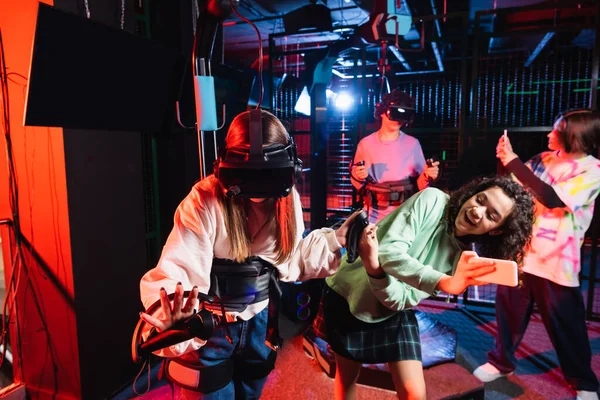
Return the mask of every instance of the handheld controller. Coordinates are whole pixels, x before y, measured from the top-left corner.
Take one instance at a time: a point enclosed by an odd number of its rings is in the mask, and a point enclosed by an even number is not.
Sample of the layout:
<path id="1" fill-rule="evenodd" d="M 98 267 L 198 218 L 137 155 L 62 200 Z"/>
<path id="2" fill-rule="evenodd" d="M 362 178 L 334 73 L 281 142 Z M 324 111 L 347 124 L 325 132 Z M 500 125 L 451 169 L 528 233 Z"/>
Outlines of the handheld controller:
<path id="1" fill-rule="evenodd" d="M 357 259 L 358 255 L 358 243 L 363 230 L 369 224 L 367 212 L 363 210 L 361 213 L 356 216 L 351 226 L 348 231 L 346 240 L 347 258 L 347 263 L 353 263 Z"/>

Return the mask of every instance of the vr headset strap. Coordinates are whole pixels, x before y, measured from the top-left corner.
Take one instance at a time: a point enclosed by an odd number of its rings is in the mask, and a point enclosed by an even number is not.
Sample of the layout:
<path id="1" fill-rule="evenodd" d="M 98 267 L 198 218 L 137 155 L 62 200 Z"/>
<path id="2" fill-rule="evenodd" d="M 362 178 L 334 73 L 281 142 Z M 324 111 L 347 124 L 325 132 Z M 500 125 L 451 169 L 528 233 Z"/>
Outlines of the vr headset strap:
<path id="1" fill-rule="evenodd" d="M 250 158 L 263 158 L 262 145 L 262 113 L 260 109 L 254 109 L 250 111 L 249 117 L 250 153 Z"/>

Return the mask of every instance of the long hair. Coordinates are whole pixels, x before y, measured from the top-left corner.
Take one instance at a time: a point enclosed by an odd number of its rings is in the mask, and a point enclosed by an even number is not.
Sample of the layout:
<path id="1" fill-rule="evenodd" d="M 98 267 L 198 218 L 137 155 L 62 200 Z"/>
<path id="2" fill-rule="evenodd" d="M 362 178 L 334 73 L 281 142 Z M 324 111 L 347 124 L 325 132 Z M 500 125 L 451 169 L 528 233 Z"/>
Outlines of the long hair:
<path id="1" fill-rule="evenodd" d="M 534 203 L 533 198 L 525 188 L 507 177 L 491 177 L 480 179 L 470 182 L 451 194 L 443 218 L 447 223 L 449 234 L 455 233 L 455 221 L 462 206 L 466 201 L 478 193 L 492 187 L 498 187 L 510 198 L 514 201 L 515 205 L 500 228 L 502 233 L 498 235 L 489 235 L 489 234 L 474 236 L 474 240 L 479 244 L 478 248 L 481 256 L 503 259 L 510 259 L 522 265 L 526 251 L 531 240 L 532 230 L 534 219 Z"/>
<path id="2" fill-rule="evenodd" d="M 243 262 L 252 255 L 251 250 L 249 233 L 247 225 L 247 210 L 248 204 L 251 200 L 237 197 L 227 198 L 217 182 L 215 189 L 223 212 L 225 225 L 231 245 L 233 259 L 239 262 Z M 292 193 L 286 197 L 266 199 L 266 207 L 272 208 L 275 228 L 276 263 L 282 263 L 290 258 L 295 246 L 297 231 L 294 202 L 295 189 L 292 189 Z M 263 109 L 261 113 L 262 127 L 262 140 L 263 146 L 275 144 L 288 144 L 290 141 L 288 133 L 282 123 L 273 115 Z M 249 112 L 243 112 L 235 117 L 230 126 L 225 141 L 225 150 L 232 148 L 249 147 Z"/>
<path id="3" fill-rule="evenodd" d="M 558 121 L 562 116 L 562 122 L 558 127 L 557 131 L 567 153 L 571 153 L 582 152 L 586 154 L 593 154 L 600 144 L 600 113 L 587 109 L 573 109 L 560 114 L 555 121 Z"/>

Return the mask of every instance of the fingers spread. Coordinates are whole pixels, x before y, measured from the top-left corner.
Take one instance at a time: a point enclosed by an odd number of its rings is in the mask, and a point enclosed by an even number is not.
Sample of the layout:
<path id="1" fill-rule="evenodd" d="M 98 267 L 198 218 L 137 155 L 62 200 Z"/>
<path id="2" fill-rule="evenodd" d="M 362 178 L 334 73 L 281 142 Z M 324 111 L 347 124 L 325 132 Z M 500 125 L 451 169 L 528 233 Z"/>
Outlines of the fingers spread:
<path id="1" fill-rule="evenodd" d="M 140 316 L 144 321 L 153 326 L 160 331 L 166 330 L 165 329 L 165 324 L 160 320 L 148 314 L 144 313 L 140 313 Z"/>
<path id="2" fill-rule="evenodd" d="M 184 293 L 183 287 L 181 282 L 178 282 L 176 286 L 174 299 L 173 302 L 173 313 L 177 313 L 181 310 L 183 302 L 183 291 Z"/>
<path id="3" fill-rule="evenodd" d="M 191 313 L 196 307 L 196 305 L 198 301 L 197 296 L 198 298 L 198 291 L 199 293 L 197 286 L 194 286 L 188 297 L 184 307 L 182 308 L 182 312 L 185 313 Z"/>
<path id="4" fill-rule="evenodd" d="M 159 294 L 161 302 L 161 307 L 165 316 L 165 318 L 170 319 L 172 315 L 171 310 L 171 306 L 170 301 L 168 297 L 168 295 L 165 289 L 161 288 L 159 292 Z"/>

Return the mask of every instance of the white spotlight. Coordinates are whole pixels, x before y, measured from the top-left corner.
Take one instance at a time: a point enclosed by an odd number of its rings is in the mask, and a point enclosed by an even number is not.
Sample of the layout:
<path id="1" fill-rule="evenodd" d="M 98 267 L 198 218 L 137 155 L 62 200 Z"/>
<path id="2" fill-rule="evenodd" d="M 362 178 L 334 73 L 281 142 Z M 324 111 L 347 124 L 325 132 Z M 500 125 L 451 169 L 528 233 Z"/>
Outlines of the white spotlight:
<path id="1" fill-rule="evenodd" d="M 353 102 L 353 98 L 348 94 L 344 92 L 338 94 L 335 100 L 335 107 L 340 110 L 343 111 L 347 110 L 352 106 Z"/>

